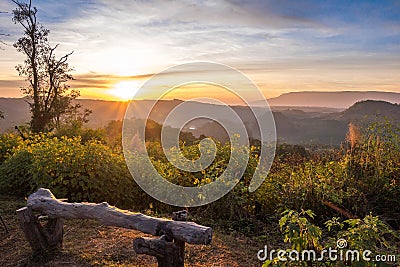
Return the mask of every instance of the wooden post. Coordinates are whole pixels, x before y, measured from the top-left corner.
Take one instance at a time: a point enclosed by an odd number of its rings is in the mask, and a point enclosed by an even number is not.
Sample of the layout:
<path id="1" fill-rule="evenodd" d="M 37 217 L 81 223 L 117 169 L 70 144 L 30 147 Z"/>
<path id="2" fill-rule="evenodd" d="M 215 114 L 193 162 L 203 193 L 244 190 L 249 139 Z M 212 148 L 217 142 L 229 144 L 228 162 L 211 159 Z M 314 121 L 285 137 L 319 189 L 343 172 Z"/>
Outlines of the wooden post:
<path id="1" fill-rule="evenodd" d="M 62 247 L 63 233 L 63 219 L 50 219 L 43 228 L 42 224 L 38 220 L 33 213 L 32 209 L 28 206 L 29 207 L 24 207 L 17 210 L 17 216 L 21 227 L 27 240 L 35 253 L 48 251 L 60 248 Z"/>
<path id="2" fill-rule="evenodd" d="M 134 251 L 138 254 L 144 254 L 156 257 L 159 267 L 177 267 L 183 266 L 180 261 L 179 256 L 179 247 L 174 243 L 169 240 L 167 236 L 164 235 L 159 238 L 137 238 L 133 240 Z"/>
<path id="3" fill-rule="evenodd" d="M 63 232 L 64 219 L 62 218 L 49 218 L 47 222 L 44 227 L 44 233 L 46 237 L 50 249 L 57 249 L 62 248 L 63 240 L 63 236 L 64 230 Z"/>
<path id="4" fill-rule="evenodd" d="M 184 267 L 185 245 L 185 241 L 175 238 L 170 234 L 166 233 L 160 237 L 162 238 L 136 238 L 133 242 L 134 247 L 134 251 L 139 254 L 144 254 L 154 256 L 157 258 L 158 264 L 159 267 Z M 172 219 L 175 221 L 187 221 L 187 212 L 185 211 L 173 212 Z"/>
<path id="5" fill-rule="evenodd" d="M 7 234 L 8 232 L 9 234 L 9 231 L 6 224 L 5 223 L 1 215 L 0 214 L 0 219 Z"/>
<path id="6" fill-rule="evenodd" d="M 183 267 L 184 267 L 185 248 L 185 242 L 181 240 L 174 239 L 174 243 L 178 246 L 179 263 L 180 264 L 176 266 Z M 172 217 L 173 220 L 176 221 L 184 221 L 186 222 L 188 218 L 188 214 L 186 210 L 182 210 L 184 211 L 173 212 Z"/>

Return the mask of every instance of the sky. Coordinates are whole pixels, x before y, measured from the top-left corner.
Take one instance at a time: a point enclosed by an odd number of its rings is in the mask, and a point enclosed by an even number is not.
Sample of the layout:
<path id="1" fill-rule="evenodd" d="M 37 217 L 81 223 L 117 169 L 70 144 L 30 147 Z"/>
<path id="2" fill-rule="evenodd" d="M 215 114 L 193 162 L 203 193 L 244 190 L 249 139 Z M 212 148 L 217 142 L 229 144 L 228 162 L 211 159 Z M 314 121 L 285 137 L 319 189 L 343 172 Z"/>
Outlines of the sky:
<path id="1" fill-rule="evenodd" d="M 33 0 L 33 5 L 38 8 L 38 20 L 51 31 L 49 40 L 54 44 L 59 43 L 58 56 L 74 51 L 68 63 L 74 67 L 74 81 L 70 83 L 71 87 L 80 89 L 82 98 L 119 100 L 125 98 L 154 74 L 178 64 L 199 61 L 210 61 L 228 65 L 248 76 L 260 89 L 266 97 L 276 97 L 283 93 L 297 91 L 379 91 L 400 92 L 400 1 L 290 1 L 286 0 L 244 1 L 183 1 L 141 0 L 135 1 L 113 0 L 71 0 L 67 1 L 45 0 Z M 23 77 L 19 77 L 14 67 L 25 59 L 11 46 L 22 34 L 22 28 L 11 21 L 14 4 L 7 0 L 0 0 L 0 11 L 9 13 L 0 13 L 0 32 L 10 36 L 0 36 L 3 43 L 0 52 L 0 97 L 22 97 L 20 89 L 25 83 Z M 195 91 L 201 94 L 207 94 L 207 89 Z M 180 91 L 179 98 L 186 98 Z"/>

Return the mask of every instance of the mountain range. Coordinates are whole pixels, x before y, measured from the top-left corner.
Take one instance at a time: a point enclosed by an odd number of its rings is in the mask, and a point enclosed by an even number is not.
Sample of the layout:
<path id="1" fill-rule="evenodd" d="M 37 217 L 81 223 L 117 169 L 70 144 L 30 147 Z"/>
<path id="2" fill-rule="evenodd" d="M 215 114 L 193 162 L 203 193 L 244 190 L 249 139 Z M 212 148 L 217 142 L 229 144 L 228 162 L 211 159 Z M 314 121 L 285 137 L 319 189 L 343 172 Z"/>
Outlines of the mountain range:
<path id="1" fill-rule="evenodd" d="M 347 131 L 348 123 L 352 122 L 361 123 L 369 123 L 374 120 L 385 119 L 400 122 L 400 106 L 397 104 L 384 101 L 376 100 L 357 101 L 347 108 L 312 106 L 291 106 L 289 102 L 279 101 L 287 105 L 279 106 L 272 105 L 278 101 L 270 101 L 279 141 L 297 144 L 318 144 L 337 145 L 344 141 Z M 221 124 L 234 126 L 236 122 L 232 120 L 229 111 L 230 107 L 236 112 L 244 123 L 249 134 L 253 138 L 259 138 L 260 134 L 258 128 L 257 122 L 250 108 L 243 106 L 223 106 L 214 104 L 188 101 L 190 108 L 188 114 L 178 114 L 168 123 L 171 127 L 176 128 L 181 126 L 178 122 L 185 115 L 194 117 L 205 109 L 209 110 Z M 123 120 L 129 102 L 107 101 L 101 100 L 79 99 L 78 101 L 86 108 L 91 109 L 93 112 L 89 119 L 88 127 L 102 127 L 112 120 Z M 0 98 L 0 110 L 4 112 L 5 118 L 0 121 L 0 131 L 2 132 L 29 121 L 30 115 L 27 102 L 21 98 Z M 191 132 L 196 136 L 203 134 L 224 140 L 228 137 L 221 125 L 208 119 L 199 118 L 191 121 L 182 129 Z M 181 100 L 165 100 L 157 102 L 152 111 L 149 118 L 162 124 L 167 116 L 175 107 L 184 102 Z M 156 102 L 152 100 L 136 100 L 131 103 L 129 119 L 145 119 L 144 111 Z M 325 104 L 327 100 L 322 101 L 322 96 L 328 96 L 324 93 L 318 93 L 303 92 L 304 96 L 314 96 Z M 380 96 L 393 100 L 400 99 L 400 93 L 384 93 Z M 254 111 L 262 115 L 266 110 L 262 107 L 253 107 Z M 338 101 L 349 92 L 338 92 L 339 96 L 333 98 Z M 281 95 L 284 100 L 287 96 Z M 306 104 L 302 99 L 301 104 Z"/>
<path id="2" fill-rule="evenodd" d="M 269 106 L 291 106 L 314 107 L 321 107 L 340 108 L 344 109 L 349 107 L 356 102 L 366 100 L 379 100 L 394 103 L 400 103 L 400 93 L 390 92 L 366 91 L 363 92 L 357 91 L 323 92 L 307 91 L 301 92 L 295 92 L 285 93 L 277 97 L 268 99 Z M 260 104 L 259 102 L 255 102 L 254 105 Z"/>

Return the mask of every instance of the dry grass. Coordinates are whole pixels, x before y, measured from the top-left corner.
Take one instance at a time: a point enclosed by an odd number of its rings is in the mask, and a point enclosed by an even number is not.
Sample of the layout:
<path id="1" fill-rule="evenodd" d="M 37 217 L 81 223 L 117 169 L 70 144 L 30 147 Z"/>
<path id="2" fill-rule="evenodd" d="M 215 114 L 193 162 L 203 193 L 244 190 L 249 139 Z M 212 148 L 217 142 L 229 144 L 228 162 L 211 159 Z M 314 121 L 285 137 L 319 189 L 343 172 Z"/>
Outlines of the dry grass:
<path id="1" fill-rule="evenodd" d="M 15 210 L 25 205 L 25 200 L 12 199 L 0 196 L 0 213 L 6 222 L 10 233 L 5 232 L 2 226 L 0 226 L 0 266 L 98 266 L 158 266 L 155 258 L 143 255 L 136 255 L 133 250 L 132 240 L 137 237 L 146 236 L 141 232 L 99 225 L 97 222 L 89 220 L 66 220 L 64 228 L 65 229 L 63 250 L 49 255 L 32 255 L 31 250 L 20 229 L 15 214 Z M 186 266 L 262 266 L 256 257 L 256 252 L 260 246 L 250 239 L 245 237 L 220 234 L 217 231 L 214 235 L 212 244 L 207 246 L 197 245 L 187 245 L 185 258 Z"/>

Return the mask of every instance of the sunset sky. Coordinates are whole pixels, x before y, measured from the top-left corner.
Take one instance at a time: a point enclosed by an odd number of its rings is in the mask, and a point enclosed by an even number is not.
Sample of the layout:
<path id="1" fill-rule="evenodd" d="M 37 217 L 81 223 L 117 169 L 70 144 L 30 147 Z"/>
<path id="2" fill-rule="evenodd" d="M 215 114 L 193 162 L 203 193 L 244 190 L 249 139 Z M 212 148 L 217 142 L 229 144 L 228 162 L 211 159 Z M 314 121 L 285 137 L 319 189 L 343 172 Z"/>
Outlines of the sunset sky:
<path id="1" fill-rule="evenodd" d="M 289 91 L 340 91 L 347 90 L 400 92 L 400 1 L 288 1 L 284 0 L 266 1 L 136 1 L 94 1 L 72 0 L 64 1 L 46 0 L 33 0 L 33 5 L 39 9 L 38 16 L 40 22 L 51 31 L 50 40 L 54 43 L 60 43 L 57 56 L 74 50 L 69 62 L 76 70 L 72 73 L 76 79 L 71 85 L 80 90 L 83 98 L 120 100 L 127 97 L 126 90 L 139 87 L 152 75 L 176 64 L 201 60 L 222 63 L 238 69 L 254 81 L 267 97 L 274 97 Z M 25 59 L 11 46 L 1 45 L 0 58 L 0 97 L 22 97 L 19 87 L 25 83 L 13 67 Z M 0 33 L 9 34 L 0 38 L 7 44 L 11 44 L 22 35 L 22 28 L 11 21 L 11 11 L 14 7 L 12 1 L 0 0 L 0 11 L 9 13 L 0 13 Z"/>

